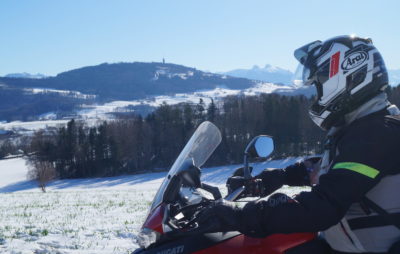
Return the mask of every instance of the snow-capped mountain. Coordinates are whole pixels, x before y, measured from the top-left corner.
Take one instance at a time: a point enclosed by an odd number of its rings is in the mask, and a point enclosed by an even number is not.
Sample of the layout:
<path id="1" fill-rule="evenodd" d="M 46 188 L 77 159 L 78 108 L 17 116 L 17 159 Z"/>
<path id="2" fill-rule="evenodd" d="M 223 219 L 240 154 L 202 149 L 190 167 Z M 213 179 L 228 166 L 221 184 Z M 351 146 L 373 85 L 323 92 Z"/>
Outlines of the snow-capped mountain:
<path id="1" fill-rule="evenodd" d="M 389 76 L 389 81 L 390 85 L 395 86 L 399 85 L 400 83 L 400 69 L 396 70 L 388 70 Z"/>
<path id="2" fill-rule="evenodd" d="M 35 74 L 32 74 L 24 72 L 22 73 L 13 73 L 5 75 L 4 77 L 11 78 L 23 78 L 36 79 L 40 79 L 48 77 L 48 76 L 39 73 Z"/>
<path id="3" fill-rule="evenodd" d="M 268 64 L 262 68 L 256 65 L 249 69 L 237 69 L 226 72 L 224 74 L 236 77 L 240 77 L 268 82 L 275 83 L 279 83 L 287 85 L 292 85 L 292 80 L 293 74 L 291 71 L 277 67 Z"/>
<path id="4" fill-rule="evenodd" d="M 263 68 L 256 65 L 249 69 L 237 69 L 222 73 L 230 76 L 237 77 L 245 78 L 267 82 L 276 83 L 280 83 L 286 85 L 293 85 L 292 81 L 294 73 L 288 70 L 277 67 L 268 64 Z M 389 82 L 391 86 L 396 86 L 400 84 L 400 69 L 394 70 L 396 69 L 388 70 L 389 78 Z"/>

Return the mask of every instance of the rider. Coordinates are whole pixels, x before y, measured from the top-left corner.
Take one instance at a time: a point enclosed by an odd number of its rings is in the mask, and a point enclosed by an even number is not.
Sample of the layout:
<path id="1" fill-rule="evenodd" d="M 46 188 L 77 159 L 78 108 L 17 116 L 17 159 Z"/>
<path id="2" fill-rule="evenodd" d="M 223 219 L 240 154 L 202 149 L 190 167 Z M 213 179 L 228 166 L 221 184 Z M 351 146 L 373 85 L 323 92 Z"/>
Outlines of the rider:
<path id="1" fill-rule="evenodd" d="M 302 80 L 305 85 L 315 85 L 317 93 L 316 100 L 308 111 L 313 121 L 328 133 L 323 158 L 314 158 L 297 163 L 284 169 L 266 170 L 256 177 L 263 180 L 264 194 L 269 194 L 284 185 L 309 185 L 313 188 L 308 192 L 302 192 L 293 198 L 272 195 L 269 199 L 277 199 L 278 203 L 264 200 L 249 203 L 242 209 L 225 202 L 216 205 L 199 218 L 203 221 L 212 220 L 215 226 L 215 231 L 224 231 L 237 230 L 252 237 L 263 237 L 276 233 L 321 232 L 317 243 L 303 249 L 304 253 L 400 253 L 400 200 L 398 196 L 400 183 L 400 120 L 398 108 L 388 102 L 385 90 L 388 84 L 388 76 L 383 59 L 371 40 L 353 36 L 339 36 L 323 41 L 315 41 L 297 49 L 294 53 L 302 68 Z"/>

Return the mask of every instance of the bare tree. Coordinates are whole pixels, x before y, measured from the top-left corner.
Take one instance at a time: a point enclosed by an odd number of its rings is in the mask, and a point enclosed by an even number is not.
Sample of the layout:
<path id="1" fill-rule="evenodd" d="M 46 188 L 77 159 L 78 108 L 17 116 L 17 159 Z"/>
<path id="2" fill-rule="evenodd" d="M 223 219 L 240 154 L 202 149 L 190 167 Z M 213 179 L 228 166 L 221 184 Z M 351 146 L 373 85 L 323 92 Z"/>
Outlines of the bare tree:
<path id="1" fill-rule="evenodd" d="M 56 172 L 53 163 L 52 163 L 48 161 L 43 161 L 35 160 L 33 159 L 28 162 L 30 169 L 28 173 L 28 177 L 31 179 L 35 179 L 38 183 L 38 187 L 44 192 L 46 192 L 46 186 L 48 182 L 55 178 L 56 174 Z"/>

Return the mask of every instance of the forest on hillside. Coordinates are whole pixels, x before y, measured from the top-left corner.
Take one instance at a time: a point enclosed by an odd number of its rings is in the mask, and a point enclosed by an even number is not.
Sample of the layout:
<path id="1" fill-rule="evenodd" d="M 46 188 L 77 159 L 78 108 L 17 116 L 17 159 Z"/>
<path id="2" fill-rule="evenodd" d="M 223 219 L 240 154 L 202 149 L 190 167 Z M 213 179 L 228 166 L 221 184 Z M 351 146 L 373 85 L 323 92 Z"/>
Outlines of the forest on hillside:
<path id="1" fill-rule="evenodd" d="M 85 103 L 89 104 L 95 101 L 92 99 L 84 99 L 75 97 L 71 95 L 67 96 L 55 93 L 34 93 L 21 88 L 2 86 L 0 82 L 0 121 L 33 121 L 38 119 L 40 115 L 50 112 L 56 112 L 60 117 L 67 116 L 74 113 L 76 109 Z"/>
<path id="2" fill-rule="evenodd" d="M 64 127 L 48 131 L 42 131 L 36 132 L 25 149 L 30 153 L 32 161 L 50 162 L 59 178 L 76 178 L 98 176 L 109 176 L 158 170 L 166 170 L 170 167 L 177 156 L 198 125 L 206 120 L 216 123 L 222 134 L 222 142 L 205 166 L 211 166 L 241 163 L 243 158 L 243 151 L 247 143 L 256 135 L 265 134 L 273 136 L 275 141 L 276 147 L 273 158 L 280 158 L 288 156 L 303 156 L 321 153 L 323 148 L 325 133 L 316 126 L 310 119 L 308 115 L 308 108 L 313 99 L 302 96 L 286 96 L 275 94 L 263 94 L 256 96 L 231 96 L 217 102 L 206 103 L 201 100 L 196 104 L 163 105 L 145 117 L 138 115 L 129 115 L 114 121 L 104 122 L 97 126 L 90 127 L 81 122 L 72 120 Z M 400 87 L 389 89 L 389 99 L 395 104 L 400 105 Z M 0 146 L 0 156 L 2 150 Z"/>

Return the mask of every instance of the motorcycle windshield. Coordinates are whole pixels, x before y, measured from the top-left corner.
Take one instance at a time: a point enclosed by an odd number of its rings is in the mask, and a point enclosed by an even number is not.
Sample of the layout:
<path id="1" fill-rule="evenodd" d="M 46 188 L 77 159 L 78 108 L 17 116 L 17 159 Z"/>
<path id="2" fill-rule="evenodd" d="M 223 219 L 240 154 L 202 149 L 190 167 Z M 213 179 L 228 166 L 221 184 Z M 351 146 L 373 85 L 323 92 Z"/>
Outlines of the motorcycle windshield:
<path id="1" fill-rule="evenodd" d="M 201 124 L 196 130 L 181 152 L 180 154 L 170 169 L 167 175 L 163 181 L 157 193 L 156 194 L 150 209 L 150 212 L 162 203 L 164 198 L 164 193 L 168 186 L 171 182 L 172 177 L 180 172 L 180 171 L 185 169 L 186 164 L 188 160 L 193 161 L 194 165 L 199 168 L 204 164 L 217 147 L 221 141 L 221 134 L 219 130 L 213 123 L 206 121 Z"/>

